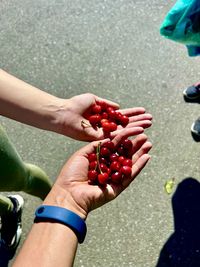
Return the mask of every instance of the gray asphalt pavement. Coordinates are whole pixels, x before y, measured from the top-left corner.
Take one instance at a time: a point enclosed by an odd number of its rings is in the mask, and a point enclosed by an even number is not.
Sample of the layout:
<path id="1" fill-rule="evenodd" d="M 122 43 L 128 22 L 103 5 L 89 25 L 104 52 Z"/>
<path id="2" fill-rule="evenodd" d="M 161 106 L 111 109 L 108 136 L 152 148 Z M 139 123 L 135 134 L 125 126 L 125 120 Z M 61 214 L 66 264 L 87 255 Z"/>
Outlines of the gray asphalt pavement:
<path id="1" fill-rule="evenodd" d="M 166 40 L 159 35 L 159 27 L 165 15 L 175 1 L 159 0 L 90 0 L 86 1 L 76 0 L 17 0 L 0 0 L 0 65 L 4 70 L 50 93 L 66 98 L 86 92 L 90 92 L 117 102 L 123 107 L 144 106 L 154 117 L 152 128 L 146 131 L 153 145 L 151 161 L 126 192 L 113 202 L 91 213 L 87 220 L 88 232 L 85 242 L 79 247 L 74 267 L 155 267 L 159 257 L 161 261 L 158 267 L 170 266 L 174 267 L 179 265 L 167 264 L 165 257 L 160 258 L 160 253 L 163 247 L 174 232 L 174 223 L 177 213 L 171 201 L 178 187 L 186 178 L 191 177 L 191 181 L 200 181 L 199 144 L 193 141 L 190 132 L 190 126 L 200 113 L 199 104 L 184 103 L 182 89 L 199 80 L 199 58 L 189 58 L 183 45 Z M 9 120 L 1 117 L 0 119 L 24 160 L 40 165 L 54 181 L 64 161 L 77 149 L 83 145 L 82 143 Z M 31 226 L 35 208 L 40 204 L 40 200 L 22 193 L 25 200 L 25 207 L 23 217 L 23 242 Z M 190 253 L 191 247 L 184 246 L 185 254 L 180 251 L 173 255 L 174 247 L 169 244 L 165 254 L 168 259 L 173 258 L 186 257 L 190 267 L 198 267 L 193 264 L 194 257 Z M 163 188 L 165 181 L 175 177 L 175 186 L 171 195 L 167 195 Z M 191 191 L 190 183 L 184 189 L 180 203 L 184 203 L 185 192 Z M 194 253 L 198 258 L 200 246 L 196 245 Z"/>

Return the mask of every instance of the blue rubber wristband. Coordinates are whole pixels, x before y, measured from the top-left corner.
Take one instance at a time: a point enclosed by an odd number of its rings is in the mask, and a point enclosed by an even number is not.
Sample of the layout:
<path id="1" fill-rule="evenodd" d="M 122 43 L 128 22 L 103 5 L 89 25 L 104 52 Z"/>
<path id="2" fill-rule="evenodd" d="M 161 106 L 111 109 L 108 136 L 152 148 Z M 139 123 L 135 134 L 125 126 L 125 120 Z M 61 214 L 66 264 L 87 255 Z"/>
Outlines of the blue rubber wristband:
<path id="1" fill-rule="evenodd" d="M 63 224 L 67 226 L 71 229 L 73 230 L 77 237 L 79 243 L 83 243 L 84 240 L 86 235 L 87 229 L 85 221 L 79 216 L 73 212 L 64 208 L 56 206 L 53 206 L 43 205 L 38 207 L 35 213 L 35 218 L 34 223 L 41 222 L 58 222 Z"/>

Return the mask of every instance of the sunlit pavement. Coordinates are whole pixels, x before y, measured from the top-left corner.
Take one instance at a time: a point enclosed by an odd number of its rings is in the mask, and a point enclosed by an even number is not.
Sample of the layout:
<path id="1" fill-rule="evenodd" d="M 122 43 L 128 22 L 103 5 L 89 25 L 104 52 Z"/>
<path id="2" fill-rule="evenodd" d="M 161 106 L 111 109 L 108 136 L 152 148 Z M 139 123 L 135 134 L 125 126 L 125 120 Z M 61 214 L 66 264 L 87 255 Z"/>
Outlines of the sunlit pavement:
<path id="1" fill-rule="evenodd" d="M 2 68 L 22 79 L 50 93 L 66 98 L 86 92 L 90 92 L 119 103 L 122 108 L 137 106 L 144 106 L 154 117 L 152 128 L 146 131 L 153 146 L 151 153 L 152 158 L 145 169 L 128 189 L 116 200 L 102 208 L 91 213 L 87 220 L 88 234 L 84 244 L 79 247 L 74 267 L 154 267 L 160 256 L 161 249 L 174 231 L 174 217 L 171 200 L 177 189 L 177 185 L 190 176 L 198 181 L 200 177 L 199 154 L 199 144 L 193 141 L 190 132 L 191 123 L 200 115 L 200 108 L 198 104 L 185 103 L 182 94 L 183 89 L 194 82 L 199 81 L 199 58 L 189 58 L 183 45 L 166 40 L 159 35 L 159 27 L 165 15 L 175 1 L 154 0 L 150 2 L 146 0 L 93 0 L 87 1 L 75 0 L 71 1 L 57 0 L 48 1 L 44 0 L 13 0 L 7 1 L 3 0 L 0 4 L 0 64 Z M 1 117 L 1 121 L 24 160 L 41 165 L 54 181 L 64 161 L 83 144 L 68 138 L 20 124 Z M 32 224 L 35 208 L 40 204 L 40 200 L 22 193 L 25 200 L 25 207 L 23 217 L 23 233 L 22 244 Z M 164 183 L 171 178 L 175 178 L 175 185 L 170 196 L 164 190 Z"/>

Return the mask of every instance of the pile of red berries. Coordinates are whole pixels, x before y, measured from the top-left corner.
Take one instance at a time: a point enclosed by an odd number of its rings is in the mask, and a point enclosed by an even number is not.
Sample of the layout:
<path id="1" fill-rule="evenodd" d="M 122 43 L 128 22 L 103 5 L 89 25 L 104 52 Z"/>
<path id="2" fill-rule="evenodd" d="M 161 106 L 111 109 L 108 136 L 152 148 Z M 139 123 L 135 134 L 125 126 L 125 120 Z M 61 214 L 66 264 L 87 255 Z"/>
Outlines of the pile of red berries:
<path id="1" fill-rule="evenodd" d="M 113 141 L 108 141 L 103 144 L 99 143 L 97 147 L 95 152 L 89 154 L 88 157 L 89 163 L 88 178 L 91 183 L 94 184 L 104 185 L 108 183 L 118 183 L 122 182 L 123 178 L 131 176 L 132 168 L 132 159 L 131 161 L 133 146 L 131 140 L 125 138 L 119 146 L 115 147 Z"/>
<path id="2" fill-rule="evenodd" d="M 108 104 L 104 102 L 98 102 L 92 106 L 91 109 L 91 114 L 90 114 L 88 119 L 90 123 L 94 128 L 97 127 L 102 127 L 104 132 L 111 132 L 116 130 L 117 129 L 117 125 L 120 125 L 124 127 L 129 123 L 129 118 L 121 113 L 110 106 L 106 105 Z"/>

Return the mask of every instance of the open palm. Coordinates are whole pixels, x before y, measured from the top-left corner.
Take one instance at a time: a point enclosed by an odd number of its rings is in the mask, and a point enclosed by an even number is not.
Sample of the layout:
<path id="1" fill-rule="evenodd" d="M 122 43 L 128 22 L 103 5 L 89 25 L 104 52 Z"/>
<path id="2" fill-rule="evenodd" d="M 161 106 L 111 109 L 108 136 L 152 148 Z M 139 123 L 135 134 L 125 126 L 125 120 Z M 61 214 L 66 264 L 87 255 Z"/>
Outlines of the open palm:
<path id="1" fill-rule="evenodd" d="M 98 97 L 89 93 L 79 95 L 66 100 L 65 99 L 67 108 L 63 108 L 60 113 L 59 120 L 61 125 L 61 133 L 74 139 L 85 141 L 91 141 L 100 140 L 105 138 L 104 132 L 103 132 L 102 128 L 84 127 L 82 123 L 84 121 L 86 126 L 90 124 L 85 115 L 86 115 L 88 109 L 97 102 L 105 102 L 109 106 L 115 109 L 119 109 L 119 105 L 111 101 L 104 99 Z M 137 107 L 135 108 L 131 108 L 119 110 L 123 115 L 129 116 L 129 123 L 125 128 L 138 127 L 147 128 L 151 126 L 152 114 L 145 113 L 145 109 L 141 107 Z M 122 132 L 124 128 L 122 126 L 118 126 L 117 130 L 111 133 L 110 138 L 113 138 Z M 141 133 L 141 128 L 139 133 L 138 131 L 137 134 Z"/>
<path id="2" fill-rule="evenodd" d="M 75 153 L 68 161 L 64 166 L 56 182 L 61 187 L 68 193 L 75 203 L 83 213 L 83 217 L 90 211 L 114 199 L 129 185 L 145 166 L 150 157 L 147 152 L 151 149 L 151 143 L 147 141 L 147 135 L 141 134 L 132 140 L 133 145 L 132 162 L 133 160 L 132 173 L 131 177 L 123 179 L 122 183 L 117 184 L 113 183 L 108 184 L 105 186 L 93 185 L 88 182 L 88 169 L 89 163 L 88 158 L 88 154 L 94 152 L 99 142 L 97 141 L 91 143 L 87 145 Z M 117 143 L 118 144 L 124 139 L 131 135 L 132 135 L 132 129 L 125 129 L 123 133 L 117 136 L 112 140 L 116 147 Z M 101 142 L 105 142 L 109 140 L 104 140 Z"/>

